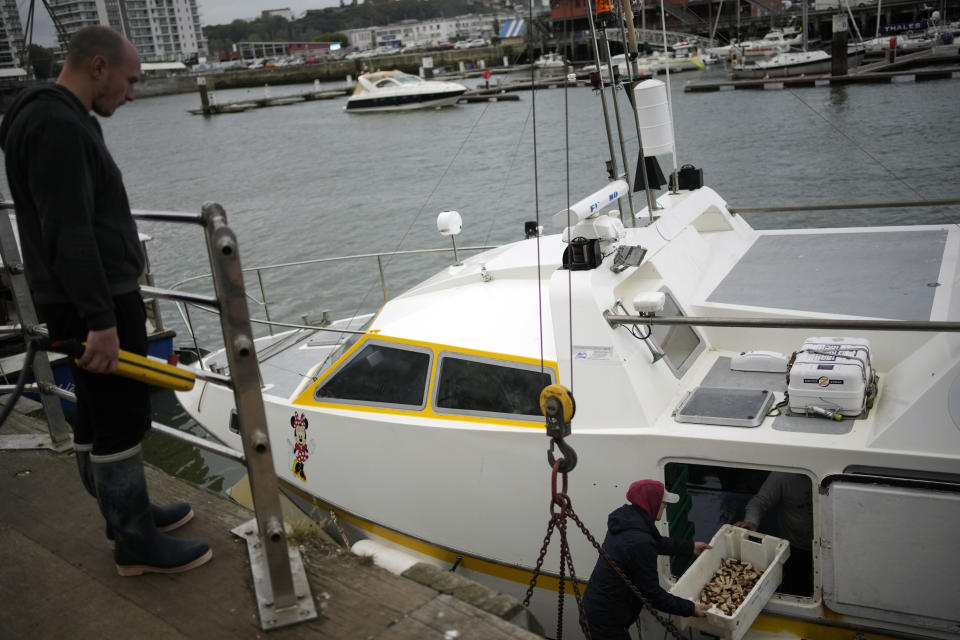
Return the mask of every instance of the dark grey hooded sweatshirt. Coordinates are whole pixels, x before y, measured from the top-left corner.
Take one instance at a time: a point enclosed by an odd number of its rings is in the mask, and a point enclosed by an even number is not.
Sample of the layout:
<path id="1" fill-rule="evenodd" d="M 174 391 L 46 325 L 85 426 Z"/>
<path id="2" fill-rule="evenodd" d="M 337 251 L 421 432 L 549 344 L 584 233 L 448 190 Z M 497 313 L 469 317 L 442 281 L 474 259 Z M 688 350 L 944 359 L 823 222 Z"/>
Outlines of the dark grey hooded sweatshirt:
<path id="1" fill-rule="evenodd" d="M 0 146 L 5 154 L 7 178 L 15 205 L 26 274 L 36 302 L 40 304 L 72 304 L 91 330 L 105 329 L 116 325 L 112 297 L 138 290 L 138 278 L 144 267 L 144 259 L 121 174 L 105 145 L 99 123 L 73 93 L 60 85 L 25 90 L 13 103 L 0 124 Z"/>

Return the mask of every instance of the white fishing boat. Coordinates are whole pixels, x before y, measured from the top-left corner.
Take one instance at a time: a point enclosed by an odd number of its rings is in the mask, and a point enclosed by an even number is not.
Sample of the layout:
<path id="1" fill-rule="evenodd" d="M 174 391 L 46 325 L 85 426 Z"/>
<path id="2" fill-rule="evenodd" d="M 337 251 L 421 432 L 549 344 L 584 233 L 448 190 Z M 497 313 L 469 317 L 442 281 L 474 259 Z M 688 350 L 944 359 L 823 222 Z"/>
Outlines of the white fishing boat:
<path id="1" fill-rule="evenodd" d="M 442 107 L 453 105 L 467 89 L 459 83 L 427 80 L 395 70 L 367 73 L 358 77 L 354 93 L 348 98 L 345 110 L 354 113 L 392 111 Z"/>
<path id="2" fill-rule="evenodd" d="M 305 504 L 336 512 L 355 535 L 522 596 L 537 562 L 552 499 L 540 394 L 548 384 L 562 383 L 576 395 L 571 435 L 556 442 L 565 462 L 578 461 L 569 474 L 569 497 L 581 520 L 599 538 L 632 479 L 657 478 L 683 497 L 660 529 L 674 536 L 707 540 L 725 523 L 733 522 L 757 479 L 773 471 L 797 475 L 810 489 L 812 563 L 809 593 L 773 593 L 754 629 L 792 638 L 862 633 L 949 639 L 960 631 L 955 585 L 960 559 L 951 549 L 960 520 L 960 342 L 952 321 L 960 317 L 960 228 L 953 224 L 870 228 L 755 230 L 708 186 L 659 195 L 654 218 L 641 209 L 635 222 L 607 210 L 626 194 L 626 182 L 615 181 L 552 217 L 553 230 L 459 260 L 369 314 L 256 340 L 273 462 L 284 487 Z M 178 397 L 188 413 L 218 439 L 239 450 L 232 390 L 202 380 Z M 539 580 L 530 608 L 545 623 L 556 619 L 557 576 Z M 583 579 L 598 556 L 586 539 L 571 535 L 571 554 Z M 665 110 L 665 94 L 640 91 L 636 108 Z M 663 557 L 658 567 L 663 585 L 671 586 L 683 570 Z M 459 232 L 459 216 L 447 211 L 437 219 L 442 234 Z M 203 366 L 221 372 L 228 362 L 222 350 L 203 358 Z M 576 603 L 568 594 L 565 620 L 576 637 Z M 560 566 L 556 543 L 546 555 L 546 570 Z"/>

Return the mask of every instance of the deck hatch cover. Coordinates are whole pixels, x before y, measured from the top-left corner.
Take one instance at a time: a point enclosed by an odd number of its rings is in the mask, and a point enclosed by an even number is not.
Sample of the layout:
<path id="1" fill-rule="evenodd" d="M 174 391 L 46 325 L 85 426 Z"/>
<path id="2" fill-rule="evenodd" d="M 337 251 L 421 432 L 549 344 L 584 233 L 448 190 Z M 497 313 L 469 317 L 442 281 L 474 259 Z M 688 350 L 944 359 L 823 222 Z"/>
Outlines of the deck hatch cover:
<path id="1" fill-rule="evenodd" d="M 945 230 L 909 230 L 877 232 L 779 234 L 761 235 L 740 260 L 707 298 L 708 302 L 877 318 L 904 320 L 930 320 L 936 288 L 929 285 L 938 281 L 947 235 Z"/>
<path id="2" fill-rule="evenodd" d="M 775 395 L 768 390 L 709 387 L 697 387 L 686 394 L 679 404 L 674 415 L 675 421 L 701 424 L 743 427 L 756 427 L 761 424 L 769 411 Z"/>

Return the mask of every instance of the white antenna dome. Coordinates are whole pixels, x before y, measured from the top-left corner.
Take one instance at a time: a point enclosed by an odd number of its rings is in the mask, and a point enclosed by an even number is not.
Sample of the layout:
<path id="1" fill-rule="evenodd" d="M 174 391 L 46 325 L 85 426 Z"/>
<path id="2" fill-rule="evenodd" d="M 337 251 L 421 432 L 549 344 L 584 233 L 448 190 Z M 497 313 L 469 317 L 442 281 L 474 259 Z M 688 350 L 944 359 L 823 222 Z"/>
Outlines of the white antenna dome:
<path id="1" fill-rule="evenodd" d="M 439 214 L 437 218 L 437 229 L 439 233 L 446 236 L 460 234 L 462 227 L 462 220 L 460 214 L 456 211 L 444 211 Z"/>

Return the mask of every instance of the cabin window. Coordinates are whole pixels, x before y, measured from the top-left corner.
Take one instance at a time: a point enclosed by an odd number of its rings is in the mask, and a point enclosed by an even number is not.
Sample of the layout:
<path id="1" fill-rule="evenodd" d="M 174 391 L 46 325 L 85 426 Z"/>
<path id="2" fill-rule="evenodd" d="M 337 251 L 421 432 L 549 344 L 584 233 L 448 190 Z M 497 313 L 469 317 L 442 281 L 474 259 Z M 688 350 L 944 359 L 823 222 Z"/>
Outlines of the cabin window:
<path id="1" fill-rule="evenodd" d="M 666 515 L 670 537 L 708 542 L 722 525 L 758 520 L 755 524 L 758 532 L 786 539 L 790 542 L 790 555 L 784 567 L 782 581 L 777 593 L 805 597 L 813 597 L 813 543 L 814 535 L 813 482 L 807 475 L 762 469 L 676 463 L 667 463 L 665 471 L 665 485 L 681 497 L 679 503 L 667 505 Z M 673 575 L 679 578 L 693 561 L 694 557 L 674 556 L 670 564 Z"/>
<path id="2" fill-rule="evenodd" d="M 335 372 L 315 391 L 315 399 L 319 401 L 335 400 L 349 404 L 369 404 L 381 406 L 396 406 L 421 408 L 425 405 L 426 389 L 431 357 L 431 350 L 414 347 L 403 347 L 368 341 L 356 354 Z"/>
<path id="3" fill-rule="evenodd" d="M 541 370 L 540 366 L 523 364 L 469 356 L 441 354 L 435 400 L 435 408 L 438 413 L 467 414 L 471 415 L 486 414 L 515 419 L 528 419 L 543 420 L 539 406 L 539 397 L 542 390 L 553 382 L 553 371 L 548 369 Z"/>
<path id="4" fill-rule="evenodd" d="M 651 335 L 652 339 L 664 353 L 664 360 L 679 379 L 689 368 L 697 356 L 705 348 L 699 334 L 692 326 L 682 325 L 653 325 Z M 665 316 L 685 316 L 669 291 L 664 290 L 665 296 L 665 306 L 660 315 Z"/>

